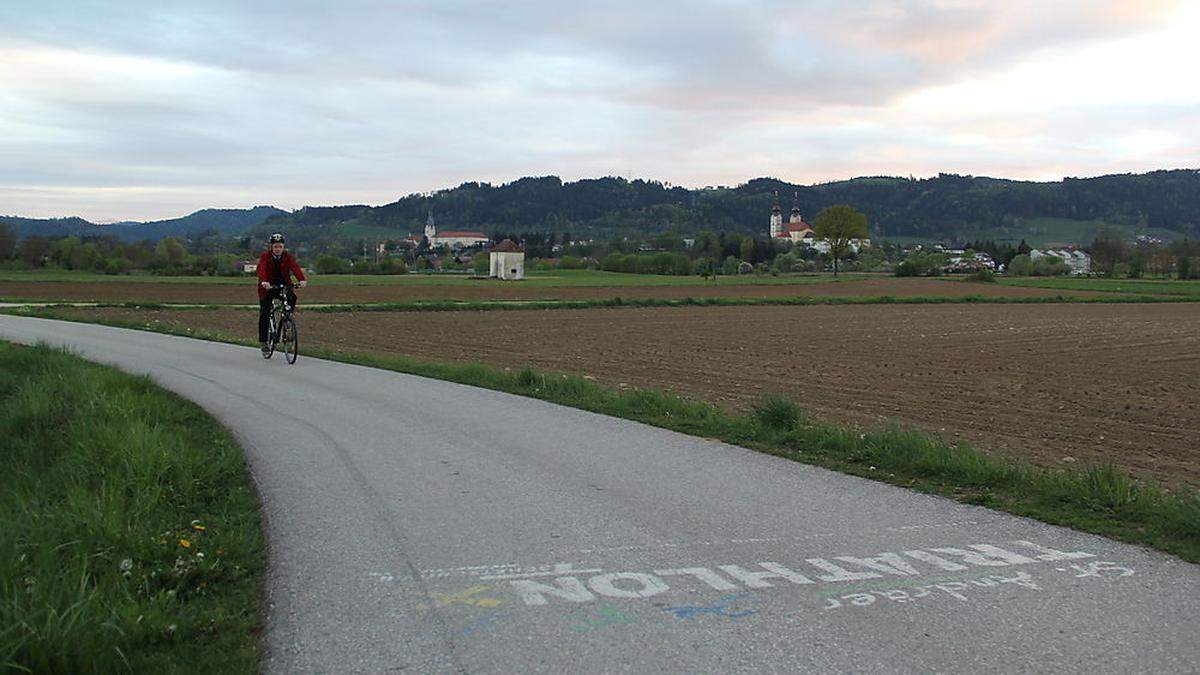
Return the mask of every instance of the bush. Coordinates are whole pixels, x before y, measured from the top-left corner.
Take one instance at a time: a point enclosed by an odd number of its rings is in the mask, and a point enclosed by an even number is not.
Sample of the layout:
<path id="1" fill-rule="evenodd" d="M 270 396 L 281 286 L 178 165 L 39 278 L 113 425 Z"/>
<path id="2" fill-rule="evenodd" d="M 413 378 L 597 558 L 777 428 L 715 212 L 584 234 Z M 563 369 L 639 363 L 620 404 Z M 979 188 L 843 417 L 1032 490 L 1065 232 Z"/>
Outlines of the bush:
<path id="1" fill-rule="evenodd" d="M 1191 277 L 1191 266 L 1189 256 L 1182 255 L 1178 257 L 1176 266 L 1178 279 L 1183 281 Z"/>
<path id="2" fill-rule="evenodd" d="M 111 258 L 106 261 L 104 273 L 110 275 L 115 275 L 126 274 L 130 271 L 131 264 L 129 260 L 125 258 Z"/>
<path id="3" fill-rule="evenodd" d="M 737 274 L 739 263 L 738 259 L 733 256 L 727 256 L 723 262 L 721 268 L 721 272 L 722 274 L 731 276 Z"/>
<path id="4" fill-rule="evenodd" d="M 788 431 L 794 428 L 805 419 L 805 414 L 799 406 L 790 400 L 780 396 L 770 396 L 753 407 L 751 412 L 752 416 L 758 423 L 767 428 L 778 431 Z"/>
<path id="5" fill-rule="evenodd" d="M 587 269 L 587 259 L 568 255 L 564 255 L 560 260 L 558 266 L 561 269 Z"/>
<path id="6" fill-rule="evenodd" d="M 1057 276 L 1069 273 L 1069 268 L 1061 258 L 1051 255 L 1039 257 L 1033 264 L 1032 274 L 1035 276 Z"/>
<path id="7" fill-rule="evenodd" d="M 914 253 L 901 262 L 895 269 L 895 275 L 900 277 L 911 276 L 936 276 L 941 274 L 941 270 L 946 261 L 945 256 L 940 254 L 928 254 Z"/>
<path id="8" fill-rule="evenodd" d="M 653 254 L 624 254 L 613 252 L 606 256 L 601 262 L 601 269 L 607 271 L 629 273 L 688 276 L 693 273 L 692 261 L 684 254 L 664 252 Z"/>
<path id="9" fill-rule="evenodd" d="M 1014 257 L 1010 262 L 1006 272 L 1010 276 L 1032 276 L 1034 268 L 1032 261 L 1028 254 L 1023 254 Z"/>
<path id="10" fill-rule="evenodd" d="M 967 281 L 975 282 L 996 283 L 996 278 L 994 272 L 989 269 L 983 268 L 971 273 L 967 278 Z"/>
<path id="11" fill-rule="evenodd" d="M 472 268 L 475 274 L 480 275 L 488 275 L 490 272 L 490 254 L 486 253 L 477 253 L 472 260 Z"/>
<path id="12" fill-rule="evenodd" d="M 343 274 L 347 272 L 348 265 L 345 260 L 330 254 L 323 254 L 318 256 L 315 262 L 314 269 L 319 274 Z"/>
<path id="13" fill-rule="evenodd" d="M 408 270 L 404 261 L 398 258 L 388 258 L 380 262 L 378 269 L 380 274 L 398 275 L 407 274 Z"/>

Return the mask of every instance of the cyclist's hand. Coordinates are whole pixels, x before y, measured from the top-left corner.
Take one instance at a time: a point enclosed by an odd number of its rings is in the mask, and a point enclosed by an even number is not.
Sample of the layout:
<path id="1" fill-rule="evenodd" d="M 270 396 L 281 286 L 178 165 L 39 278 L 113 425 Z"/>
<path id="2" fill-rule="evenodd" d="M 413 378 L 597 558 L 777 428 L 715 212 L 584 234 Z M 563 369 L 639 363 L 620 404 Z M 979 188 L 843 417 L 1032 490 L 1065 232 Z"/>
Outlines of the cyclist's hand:
<path id="1" fill-rule="evenodd" d="M 265 282 L 261 282 L 261 286 L 265 289 L 270 290 L 271 286 L 270 282 L 269 282 L 263 281 Z"/>
<path id="2" fill-rule="evenodd" d="M 299 288 L 305 288 L 307 283 L 306 280 L 301 280 L 295 285 Z"/>

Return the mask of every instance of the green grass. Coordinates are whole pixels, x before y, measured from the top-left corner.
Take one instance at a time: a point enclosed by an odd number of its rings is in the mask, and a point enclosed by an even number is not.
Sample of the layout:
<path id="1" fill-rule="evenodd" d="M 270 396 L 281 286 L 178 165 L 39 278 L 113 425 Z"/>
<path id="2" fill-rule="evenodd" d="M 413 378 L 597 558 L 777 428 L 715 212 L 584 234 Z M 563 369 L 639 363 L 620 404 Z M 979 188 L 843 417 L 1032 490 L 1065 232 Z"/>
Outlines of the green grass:
<path id="1" fill-rule="evenodd" d="M 585 270 L 557 270 L 544 272 L 529 272 L 525 280 L 510 282 L 473 278 L 469 274 L 455 273 L 393 275 L 310 275 L 314 282 L 334 286 L 372 285 L 435 286 L 484 286 L 499 284 L 523 288 L 584 287 L 778 285 L 798 285 L 860 281 L 869 277 L 860 274 L 824 275 L 761 275 L 720 276 L 708 280 L 695 275 L 685 276 L 647 275 Z M 141 274 L 125 275 L 111 275 L 61 270 L 35 270 L 31 271 L 0 271 L 0 281 L 16 282 L 155 283 L 246 285 L 252 277 L 210 277 L 200 276 L 176 277 Z"/>
<path id="2" fill-rule="evenodd" d="M 1200 299 L 1200 280 L 1166 280 L 1039 277 L 1004 278 L 997 277 L 998 283 L 1005 286 L 1014 286 L 1044 288 L 1066 290 L 1081 290 L 1116 293 L 1132 293 L 1156 295 L 1185 296 Z"/>
<path id="3" fill-rule="evenodd" d="M 44 347 L 31 348 L 0 342 L 0 450 L 5 468 L 0 474 L 0 670 L 7 672 L 104 673 L 115 672 L 257 672 L 260 666 L 261 603 L 265 553 L 258 507 L 239 448 L 224 429 L 193 404 L 154 386 L 151 382 Z"/>
<path id="4" fill-rule="evenodd" d="M 541 373 L 529 367 L 512 373 L 481 364 L 452 364 L 357 352 L 306 349 L 306 355 L 408 373 L 518 394 L 748 447 L 787 458 L 996 509 L 1163 550 L 1195 563 L 1200 561 L 1200 492 L 1169 492 L 1149 483 L 1135 482 L 1109 465 L 1066 470 L 1048 470 L 995 457 L 964 444 L 950 444 L 933 436 L 897 426 L 870 432 L 809 422 L 803 410 L 793 402 L 777 396 L 764 399 L 747 414 L 732 414 L 713 405 L 651 390 L 612 390 L 577 376 Z M 252 341 L 216 334 L 198 335 L 186 330 L 163 325 L 148 326 L 130 321 L 103 320 L 98 323 L 198 337 L 249 345 Z"/>

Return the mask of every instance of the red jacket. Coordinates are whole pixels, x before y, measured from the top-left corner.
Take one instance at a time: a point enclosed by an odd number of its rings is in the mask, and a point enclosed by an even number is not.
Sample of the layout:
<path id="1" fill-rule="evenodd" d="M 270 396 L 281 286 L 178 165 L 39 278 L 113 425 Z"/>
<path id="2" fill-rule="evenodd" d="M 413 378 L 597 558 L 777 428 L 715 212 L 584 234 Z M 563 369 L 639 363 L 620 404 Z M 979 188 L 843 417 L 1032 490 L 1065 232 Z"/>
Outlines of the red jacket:
<path id="1" fill-rule="evenodd" d="M 258 295 L 260 300 L 266 299 L 268 291 L 262 287 L 261 282 L 268 282 L 278 284 L 291 285 L 291 275 L 295 276 L 297 280 L 304 281 L 305 277 L 303 270 L 288 251 L 284 251 L 277 264 L 271 252 L 265 251 L 260 256 L 257 267 L 258 284 Z"/>

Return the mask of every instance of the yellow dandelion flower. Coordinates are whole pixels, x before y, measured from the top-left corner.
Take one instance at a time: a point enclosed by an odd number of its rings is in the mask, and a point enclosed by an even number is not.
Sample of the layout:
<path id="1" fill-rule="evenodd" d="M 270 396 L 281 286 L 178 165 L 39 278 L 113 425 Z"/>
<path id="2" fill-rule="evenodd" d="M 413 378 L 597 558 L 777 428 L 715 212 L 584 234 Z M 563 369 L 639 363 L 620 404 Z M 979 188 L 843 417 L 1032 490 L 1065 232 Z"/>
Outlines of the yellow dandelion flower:
<path id="1" fill-rule="evenodd" d="M 192 545 L 191 544 L 187 539 L 179 539 L 179 544 L 181 547 L 188 548 Z"/>
<path id="2" fill-rule="evenodd" d="M 201 531 L 202 532 L 206 530 L 206 528 L 203 524 L 194 523 L 192 526 L 193 529 L 197 531 Z"/>

